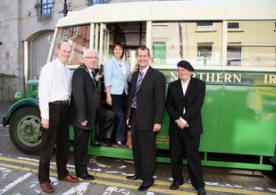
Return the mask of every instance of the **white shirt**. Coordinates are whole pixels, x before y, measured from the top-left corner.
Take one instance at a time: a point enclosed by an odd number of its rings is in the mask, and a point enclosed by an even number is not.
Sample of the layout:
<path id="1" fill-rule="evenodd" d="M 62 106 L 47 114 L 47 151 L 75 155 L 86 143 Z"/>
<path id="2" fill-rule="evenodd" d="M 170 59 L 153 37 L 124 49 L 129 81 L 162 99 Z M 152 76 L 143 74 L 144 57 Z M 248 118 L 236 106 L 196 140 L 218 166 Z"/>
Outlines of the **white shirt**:
<path id="1" fill-rule="evenodd" d="M 189 78 L 185 83 L 182 79 L 181 81 L 181 85 L 183 93 L 183 96 L 185 96 L 189 83 L 191 78 Z M 179 118 L 183 123 L 187 124 L 187 121 L 185 120 L 181 117 Z M 183 116 L 185 113 L 185 106 L 183 109 Z"/>
<path id="2" fill-rule="evenodd" d="M 89 73 L 92 79 L 94 78 L 93 74 L 92 73 L 93 69 L 90 69 L 87 67 Z"/>
<path id="3" fill-rule="evenodd" d="M 49 120 L 49 102 L 59 101 L 70 100 L 71 90 L 71 79 L 72 75 L 69 69 L 58 59 L 56 59 L 47 64 L 42 67 L 39 80 L 39 105 L 41 114 L 41 118 Z"/>

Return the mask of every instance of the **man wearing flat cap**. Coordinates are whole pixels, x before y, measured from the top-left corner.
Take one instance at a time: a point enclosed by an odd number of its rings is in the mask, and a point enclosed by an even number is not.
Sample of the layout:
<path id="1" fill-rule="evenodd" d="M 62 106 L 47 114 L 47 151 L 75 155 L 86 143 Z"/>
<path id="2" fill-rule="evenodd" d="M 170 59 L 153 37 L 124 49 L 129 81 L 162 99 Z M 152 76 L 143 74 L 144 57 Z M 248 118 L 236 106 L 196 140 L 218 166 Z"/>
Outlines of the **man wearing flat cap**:
<path id="1" fill-rule="evenodd" d="M 183 154 L 186 154 L 187 163 L 190 179 L 192 184 L 197 190 L 199 195 L 205 195 L 206 193 L 204 187 L 205 186 L 201 167 L 201 157 L 199 152 L 200 136 L 202 132 L 202 128 L 201 109 L 203 104 L 205 93 L 205 82 L 196 78 L 191 77 L 192 73 L 194 69 L 188 61 L 182 60 L 177 65 L 178 75 L 179 79 L 169 84 L 166 106 L 170 119 L 170 127 L 169 131 L 170 141 L 170 147 L 172 167 L 173 182 L 169 188 L 173 190 L 177 189 L 185 182 L 182 173 L 182 166 Z"/>

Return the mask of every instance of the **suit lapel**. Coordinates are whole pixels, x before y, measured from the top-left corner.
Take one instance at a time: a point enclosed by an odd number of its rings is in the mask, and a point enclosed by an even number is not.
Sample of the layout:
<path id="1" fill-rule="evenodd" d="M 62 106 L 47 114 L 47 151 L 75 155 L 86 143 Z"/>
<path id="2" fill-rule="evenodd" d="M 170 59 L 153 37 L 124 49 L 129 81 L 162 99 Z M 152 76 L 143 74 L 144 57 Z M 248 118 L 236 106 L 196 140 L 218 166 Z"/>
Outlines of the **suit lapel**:
<path id="1" fill-rule="evenodd" d="M 185 97 L 190 94 L 191 91 L 193 87 L 194 81 L 194 80 L 191 76 L 190 82 L 189 82 L 185 96 Z"/>
<path id="2" fill-rule="evenodd" d="M 91 80 L 94 87 L 96 88 L 96 82 L 94 78 L 93 80 L 89 74 L 90 80 Z"/>
<path id="3" fill-rule="evenodd" d="M 181 81 L 182 80 L 178 79 L 177 86 L 175 87 L 177 87 L 176 91 L 178 94 L 177 95 L 182 98 L 184 98 L 184 95 L 182 87 Z"/>
<path id="4" fill-rule="evenodd" d="M 141 89 L 147 84 L 145 83 L 149 83 L 149 79 L 150 80 L 153 69 L 150 67 L 149 68 L 146 73 L 146 74 L 143 79 L 141 85 L 140 89 L 138 90 L 141 91 Z"/>
<path id="5" fill-rule="evenodd" d="M 84 69 L 86 71 L 87 75 L 88 76 L 90 81 L 95 88 L 96 88 L 96 82 L 95 81 L 91 76 L 88 69 L 87 68 L 83 63 L 81 66 L 80 64 L 80 68 Z"/>
<path id="6" fill-rule="evenodd" d="M 132 98 L 135 94 L 136 88 L 136 85 L 138 77 L 138 71 L 137 71 L 133 73 L 133 79 L 131 89 Z"/>

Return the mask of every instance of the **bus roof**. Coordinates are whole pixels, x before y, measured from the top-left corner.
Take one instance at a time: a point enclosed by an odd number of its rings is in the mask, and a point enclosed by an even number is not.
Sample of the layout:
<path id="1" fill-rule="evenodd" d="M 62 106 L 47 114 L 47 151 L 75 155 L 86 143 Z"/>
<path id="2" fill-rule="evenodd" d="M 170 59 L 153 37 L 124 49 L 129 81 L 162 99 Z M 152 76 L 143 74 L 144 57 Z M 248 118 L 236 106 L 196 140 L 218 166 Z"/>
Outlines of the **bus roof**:
<path id="1" fill-rule="evenodd" d="M 85 24 L 95 22 L 121 22 L 144 21 L 169 21 L 186 20 L 190 21 L 199 20 L 205 21 L 228 20 L 276 20 L 276 0 L 185 0 L 183 1 L 163 1 L 141 2 L 117 3 L 99 4 L 80 10 L 69 12 L 67 16 L 58 20 L 57 27 L 68 26 L 72 26 L 78 24 Z"/>

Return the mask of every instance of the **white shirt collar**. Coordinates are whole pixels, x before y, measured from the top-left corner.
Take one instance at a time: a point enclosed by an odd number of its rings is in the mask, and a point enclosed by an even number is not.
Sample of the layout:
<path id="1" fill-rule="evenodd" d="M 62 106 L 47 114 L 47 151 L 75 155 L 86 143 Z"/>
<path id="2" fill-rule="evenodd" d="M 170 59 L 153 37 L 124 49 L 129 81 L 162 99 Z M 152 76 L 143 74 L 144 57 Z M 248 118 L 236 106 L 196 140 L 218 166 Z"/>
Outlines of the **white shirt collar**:
<path id="1" fill-rule="evenodd" d="M 65 63 L 64 65 L 58 58 L 56 58 L 56 62 L 59 67 L 65 67 Z"/>
<path id="2" fill-rule="evenodd" d="M 182 79 L 181 82 L 182 84 L 187 85 L 188 85 L 191 79 L 191 77 L 189 77 L 185 83 Z"/>
<path id="3" fill-rule="evenodd" d="M 139 69 L 139 72 L 140 70 L 143 74 L 143 76 L 146 74 L 150 66 L 151 65 L 147 65 L 144 69 Z"/>
<path id="4" fill-rule="evenodd" d="M 92 71 L 95 69 L 91 69 L 86 66 L 91 77 L 94 78 L 93 73 L 92 75 Z"/>

